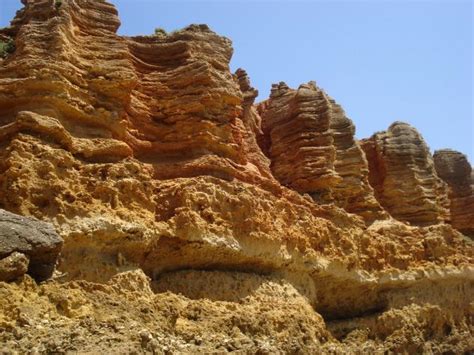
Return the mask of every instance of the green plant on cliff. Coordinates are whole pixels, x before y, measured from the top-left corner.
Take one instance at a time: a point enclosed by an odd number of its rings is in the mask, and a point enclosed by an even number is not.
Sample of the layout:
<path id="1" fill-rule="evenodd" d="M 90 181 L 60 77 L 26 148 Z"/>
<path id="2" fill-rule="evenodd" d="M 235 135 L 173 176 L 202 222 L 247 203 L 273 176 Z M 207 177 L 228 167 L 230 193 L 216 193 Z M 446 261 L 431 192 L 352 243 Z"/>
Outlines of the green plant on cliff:
<path id="1" fill-rule="evenodd" d="M 16 47 L 13 39 L 9 39 L 8 41 L 0 41 L 0 57 L 2 58 L 6 58 L 7 56 L 15 51 Z"/>
<path id="2" fill-rule="evenodd" d="M 158 27 L 160 28 L 155 28 L 155 35 L 167 35 L 167 31 L 165 29 Z"/>
<path id="3" fill-rule="evenodd" d="M 58 11 L 59 9 L 60 8 L 62 4 L 62 0 L 55 0 L 55 7 Z"/>

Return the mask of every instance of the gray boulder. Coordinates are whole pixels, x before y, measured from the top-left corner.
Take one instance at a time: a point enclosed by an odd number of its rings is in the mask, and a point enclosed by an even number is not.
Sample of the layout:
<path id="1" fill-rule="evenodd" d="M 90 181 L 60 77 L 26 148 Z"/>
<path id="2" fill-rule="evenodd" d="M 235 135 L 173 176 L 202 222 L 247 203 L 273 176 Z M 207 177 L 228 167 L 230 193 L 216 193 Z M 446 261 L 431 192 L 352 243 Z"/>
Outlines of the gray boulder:
<path id="1" fill-rule="evenodd" d="M 56 232 L 51 224 L 43 222 L 31 217 L 24 217 L 0 209 L 0 259 L 7 257 L 13 253 L 18 252 L 26 255 L 30 260 L 28 269 L 28 273 L 38 281 L 41 281 L 51 277 L 60 252 L 63 244 L 63 240 Z"/>

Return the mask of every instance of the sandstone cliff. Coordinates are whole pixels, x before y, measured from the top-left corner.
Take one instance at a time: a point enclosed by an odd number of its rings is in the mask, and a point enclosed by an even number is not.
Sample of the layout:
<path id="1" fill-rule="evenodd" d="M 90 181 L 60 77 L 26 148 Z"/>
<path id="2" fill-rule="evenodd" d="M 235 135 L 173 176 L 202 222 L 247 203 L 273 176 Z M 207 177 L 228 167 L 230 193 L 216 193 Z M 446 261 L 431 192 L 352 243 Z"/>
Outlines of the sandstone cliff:
<path id="1" fill-rule="evenodd" d="M 474 236 L 474 193 L 472 176 L 472 168 L 465 155 L 455 151 L 447 149 L 443 150 L 439 150 L 434 153 L 434 161 L 437 174 L 448 184 L 450 189 L 449 194 L 450 199 L 451 221 L 453 227 L 471 236 Z"/>
<path id="2" fill-rule="evenodd" d="M 400 123 L 360 144 L 354 137 L 354 126 L 340 106 L 312 82 L 293 90 L 283 83 L 273 86 L 270 98 L 257 106 L 254 102 L 257 94 L 244 70 L 230 73 L 231 41 L 199 24 L 172 33 L 122 38 L 116 32 L 120 23 L 115 8 L 104 0 L 26 0 L 9 28 L 0 30 L 0 35 L 13 40 L 16 49 L 0 60 L 0 209 L 50 222 L 64 241 L 56 273 L 50 281 L 39 284 L 26 275 L 0 287 L 0 340 L 6 351 L 70 352 L 221 352 L 233 351 L 271 353 L 362 352 L 462 352 L 473 348 L 471 332 L 473 288 L 472 244 L 448 224 L 447 185 L 437 177 L 430 154 L 419 133 Z"/>
<path id="3" fill-rule="evenodd" d="M 271 166 L 273 174 L 282 184 L 302 193 L 308 193 L 317 202 L 328 203 L 332 202 L 349 212 L 359 214 L 368 222 L 386 218 L 386 214 L 376 200 L 372 189 L 368 181 L 368 164 L 360 146 L 354 137 L 355 127 L 338 104 L 312 82 L 300 86 L 297 90 L 292 90 L 283 83 L 274 86 L 269 100 L 260 106 L 266 151 L 272 162 Z"/>
<path id="4" fill-rule="evenodd" d="M 416 129 L 403 122 L 394 122 L 387 131 L 374 134 L 371 138 L 362 141 L 362 146 L 369 162 L 369 180 L 375 191 L 378 200 L 385 209 L 396 219 L 416 225 L 426 225 L 435 224 L 449 219 L 447 190 L 447 186 L 436 174 L 432 157 L 425 142 Z"/>

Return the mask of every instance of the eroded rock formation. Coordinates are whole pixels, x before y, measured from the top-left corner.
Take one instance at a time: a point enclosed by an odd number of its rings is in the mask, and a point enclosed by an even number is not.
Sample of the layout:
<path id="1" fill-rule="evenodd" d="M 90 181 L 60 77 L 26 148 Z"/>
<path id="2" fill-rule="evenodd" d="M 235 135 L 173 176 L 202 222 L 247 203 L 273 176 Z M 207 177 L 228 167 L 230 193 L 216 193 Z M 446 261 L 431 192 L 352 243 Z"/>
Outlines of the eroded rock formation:
<path id="1" fill-rule="evenodd" d="M 368 181 L 368 165 L 361 147 L 354 138 L 355 128 L 351 120 L 347 118 L 342 108 L 313 82 L 301 86 L 296 90 L 291 90 L 284 82 L 274 86 L 269 100 L 260 105 L 260 111 L 262 115 L 265 147 L 272 162 L 271 166 L 273 174 L 282 184 L 302 193 L 308 193 L 315 201 L 326 203 L 332 202 L 349 212 L 359 214 L 368 222 L 388 217 L 375 198 Z"/>
<path id="2" fill-rule="evenodd" d="M 0 283 L 0 307 L 1 343 L 15 351 L 64 352 L 126 352 L 139 351 L 208 352 L 222 351 L 312 353 L 318 350 L 337 353 L 345 350 L 378 352 L 467 351 L 472 345 L 469 301 L 473 298 L 472 244 L 445 221 L 445 185 L 437 177 L 420 135 L 397 124 L 381 140 L 379 135 L 363 143 L 368 158 L 354 137 L 354 126 L 339 106 L 311 81 L 294 91 L 282 83 L 273 87 L 270 99 L 256 106 L 256 93 L 243 69 L 232 75 L 228 67 L 232 52 L 231 42 L 203 25 L 193 25 L 170 34 L 159 31 L 153 36 L 120 37 L 116 32 L 120 23 L 115 8 L 104 0 L 28 0 L 9 27 L 0 31 L 2 36 L 14 39 L 16 50 L 0 60 L 0 207 L 23 216 L 34 216 L 52 224 L 64 241 L 56 278 L 40 286 L 27 275 L 12 283 Z M 399 189 L 395 177 L 399 173 L 413 185 L 403 191 L 417 198 L 407 211 L 408 196 L 390 200 L 390 188 Z M 22 270 L 21 255 L 6 261 L 4 270 Z M 395 164 L 399 158 L 409 169 Z M 377 164 L 384 162 L 383 176 Z"/>
<path id="3" fill-rule="evenodd" d="M 465 155 L 456 151 L 446 149 L 444 150 L 439 150 L 434 153 L 434 161 L 437 174 L 448 184 L 450 189 L 449 194 L 450 200 L 451 224 L 457 229 L 470 236 L 474 236 L 474 193 L 472 176 L 472 169 L 470 164 Z"/>
<path id="4" fill-rule="evenodd" d="M 395 122 L 384 132 L 378 132 L 368 139 L 362 140 L 362 145 L 369 163 L 369 180 L 375 191 L 376 197 L 383 207 L 396 219 L 416 225 L 429 225 L 449 220 L 449 204 L 446 185 L 436 174 L 430 151 L 422 137 L 414 127 L 402 122 Z"/>

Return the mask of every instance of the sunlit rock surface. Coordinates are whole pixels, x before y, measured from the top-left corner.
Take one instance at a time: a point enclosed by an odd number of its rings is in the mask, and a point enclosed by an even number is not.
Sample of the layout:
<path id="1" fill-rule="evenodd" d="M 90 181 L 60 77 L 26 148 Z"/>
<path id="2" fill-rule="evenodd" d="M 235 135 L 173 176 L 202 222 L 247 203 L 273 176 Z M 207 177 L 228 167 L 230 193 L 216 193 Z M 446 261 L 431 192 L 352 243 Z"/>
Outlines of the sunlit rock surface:
<path id="1" fill-rule="evenodd" d="M 381 205 L 396 219 L 416 225 L 429 225 L 439 223 L 449 219 L 449 205 L 447 185 L 437 176 L 431 154 L 428 147 L 419 132 L 408 124 L 401 122 L 395 122 L 386 131 L 376 133 L 371 137 L 362 141 L 362 145 L 369 163 L 369 180 L 375 191 L 376 196 Z"/>
<path id="2" fill-rule="evenodd" d="M 64 241 L 56 271 L 47 282 L 39 284 L 23 272 L 19 260 L 14 282 L 0 282 L 0 349 L 11 351 L 115 353 L 141 352 L 216 353 L 235 351 L 251 353 L 382 352 L 465 352 L 473 348 L 471 328 L 473 289 L 472 243 L 449 225 L 447 185 L 437 178 L 426 146 L 415 130 L 400 123 L 360 144 L 354 137 L 354 127 L 339 105 L 311 81 L 294 90 L 281 83 L 274 86 L 269 100 L 255 105 L 256 94 L 244 69 L 232 74 L 229 69 L 232 48 L 230 40 L 214 33 L 206 25 L 193 25 L 173 33 L 131 37 L 116 35 L 120 23 L 115 9 L 109 2 L 96 0 L 26 1 L 9 28 L 0 30 L 1 38 L 13 38 L 16 49 L 0 61 L 0 208 L 24 216 L 33 216 L 51 224 Z"/>
<path id="3" fill-rule="evenodd" d="M 313 82 L 301 85 L 297 90 L 290 89 L 283 83 L 274 86 L 269 100 L 260 105 L 263 121 L 262 125 L 265 136 L 264 143 L 271 161 L 271 167 L 274 175 L 282 184 L 302 193 L 308 193 L 318 203 L 333 203 L 351 213 L 360 214 L 368 223 L 378 219 L 385 219 L 387 215 L 376 200 L 368 181 L 368 164 L 360 145 L 354 138 L 355 128 L 351 120 L 347 118 L 342 108 Z"/>

